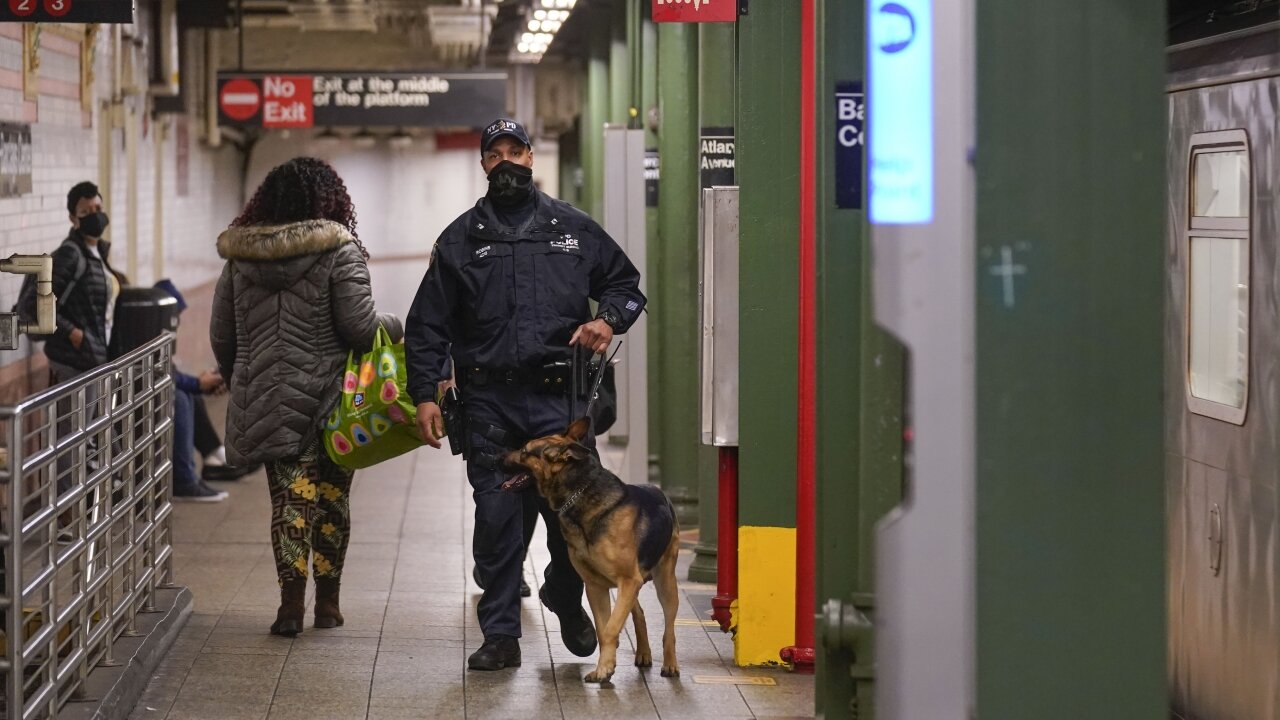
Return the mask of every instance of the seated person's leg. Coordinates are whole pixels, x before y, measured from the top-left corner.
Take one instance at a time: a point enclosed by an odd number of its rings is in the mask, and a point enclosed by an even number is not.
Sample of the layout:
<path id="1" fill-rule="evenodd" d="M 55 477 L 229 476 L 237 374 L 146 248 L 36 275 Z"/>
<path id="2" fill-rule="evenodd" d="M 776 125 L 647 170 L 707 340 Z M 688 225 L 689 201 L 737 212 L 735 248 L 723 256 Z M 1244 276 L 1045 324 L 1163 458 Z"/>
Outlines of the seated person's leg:
<path id="1" fill-rule="evenodd" d="M 175 500 L 210 502 L 216 502 L 226 498 L 227 494 L 212 490 L 197 477 L 194 459 L 194 399 L 192 395 L 176 388 L 174 392 L 175 399 L 173 431 L 173 496 Z"/>
<path id="2" fill-rule="evenodd" d="M 206 465 L 210 462 L 212 456 L 222 449 L 222 441 L 209 415 L 203 395 L 197 395 L 193 397 L 194 411 L 194 444 L 201 457 L 206 459 Z M 217 464 L 225 464 L 225 457 L 221 456 Z"/>
<path id="3" fill-rule="evenodd" d="M 222 440 L 209 415 L 203 395 L 194 395 L 194 446 L 203 459 L 202 479 L 206 481 L 234 481 L 255 471 L 257 467 L 245 467 L 231 466 L 226 463 L 225 449 Z"/>

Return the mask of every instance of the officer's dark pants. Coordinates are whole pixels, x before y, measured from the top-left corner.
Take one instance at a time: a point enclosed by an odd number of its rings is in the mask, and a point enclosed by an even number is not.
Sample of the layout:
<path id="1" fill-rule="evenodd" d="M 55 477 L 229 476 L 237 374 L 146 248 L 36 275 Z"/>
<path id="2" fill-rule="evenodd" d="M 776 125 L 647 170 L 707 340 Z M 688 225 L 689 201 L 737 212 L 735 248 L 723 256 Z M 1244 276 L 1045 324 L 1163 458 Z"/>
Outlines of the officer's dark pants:
<path id="1" fill-rule="evenodd" d="M 515 442 L 565 431 L 569 424 L 569 409 L 567 396 L 533 393 L 520 386 L 474 384 L 462 390 L 471 429 L 472 454 L 467 469 L 476 506 L 473 555 L 487 586 L 478 605 L 479 623 L 486 638 L 496 635 L 521 637 L 519 583 L 525 548 L 525 510 L 535 505 L 547 527 L 547 545 L 552 560 L 546 571 L 544 589 L 552 611 L 582 607 L 583 583 L 570 562 L 557 515 L 532 487 L 521 493 L 502 491 L 501 486 L 512 473 L 482 467 L 474 460 L 477 455 L 499 455 L 515 448 L 501 446 L 479 433 L 487 425 L 497 426 L 515 438 Z"/>

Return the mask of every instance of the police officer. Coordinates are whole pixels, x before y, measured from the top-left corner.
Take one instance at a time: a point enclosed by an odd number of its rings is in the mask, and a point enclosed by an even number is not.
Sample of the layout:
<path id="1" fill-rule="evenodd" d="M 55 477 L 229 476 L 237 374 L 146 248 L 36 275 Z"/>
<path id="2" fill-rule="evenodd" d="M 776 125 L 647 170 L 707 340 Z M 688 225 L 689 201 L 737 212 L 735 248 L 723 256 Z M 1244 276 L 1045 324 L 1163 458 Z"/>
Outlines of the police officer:
<path id="1" fill-rule="evenodd" d="M 536 502 L 546 524 L 551 561 L 538 597 L 559 618 L 564 645 L 577 656 L 591 656 L 598 642 L 590 619 L 582 606 L 583 583 L 570 563 L 557 516 L 535 492 L 509 493 L 499 487 L 508 478 L 496 458 L 532 438 L 565 431 L 569 423 L 572 356 L 606 351 L 614 335 L 625 332 L 635 321 L 647 301 L 639 289 L 639 273 L 613 239 L 585 213 L 534 188 L 532 176 L 533 154 L 525 128 L 510 119 L 499 119 L 482 132 L 480 162 L 488 178 L 488 193 L 442 233 L 409 314 L 405 339 L 410 393 L 418 408 L 418 423 L 426 441 L 438 449 L 444 429 L 436 399 L 437 384 L 448 379 L 447 364 L 451 355 L 467 418 L 469 447 L 467 470 L 476 506 L 473 554 L 485 587 L 477 609 L 485 644 L 468 659 L 471 670 L 493 670 L 520 665 L 520 579 L 524 550 L 522 504 Z M 598 301 L 598 312 L 592 317 L 589 300 Z"/>

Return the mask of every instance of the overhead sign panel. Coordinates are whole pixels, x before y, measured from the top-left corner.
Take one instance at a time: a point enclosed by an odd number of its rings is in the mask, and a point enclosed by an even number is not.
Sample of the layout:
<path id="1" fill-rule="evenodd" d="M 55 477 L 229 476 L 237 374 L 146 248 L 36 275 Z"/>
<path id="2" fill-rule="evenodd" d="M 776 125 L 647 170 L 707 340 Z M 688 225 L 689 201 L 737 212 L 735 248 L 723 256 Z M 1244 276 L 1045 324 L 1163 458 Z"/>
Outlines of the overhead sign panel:
<path id="1" fill-rule="evenodd" d="M 934 165 L 932 35 L 932 0 L 876 0 L 868 4 L 869 105 L 870 214 L 871 222 L 881 224 L 925 224 L 932 221 L 934 213 Z"/>
<path id="2" fill-rule="evenodd" d="M 655 22 L 736 22 L 738 14 L 738 0 L 652 0 L 652 17 Z"/>
<path id="3" fill-rule="evenodd" d="M 507 76 L 501 72 L 465 73 L 323 73 L 292 72 L 288 73 L 219 73 L 219 123 L 226 125 L 263 127 L 268 129 L 325 126 L 379 127 L 482 127 L 505 113 Z"/>
<path id="4" fill-rule="evenodd" d="M 96 23 L 115 23 L 130 24 L 134 22 L 134 0 L 4 0 L 0 7 L 0 22 L 25 22 Z"/>

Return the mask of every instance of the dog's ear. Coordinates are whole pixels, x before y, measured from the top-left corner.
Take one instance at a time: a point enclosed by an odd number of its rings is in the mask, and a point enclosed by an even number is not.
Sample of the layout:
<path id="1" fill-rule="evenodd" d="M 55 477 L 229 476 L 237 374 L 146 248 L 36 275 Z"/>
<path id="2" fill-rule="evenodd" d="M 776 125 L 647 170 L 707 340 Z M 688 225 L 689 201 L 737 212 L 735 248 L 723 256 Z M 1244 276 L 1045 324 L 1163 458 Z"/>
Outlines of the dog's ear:
<path id="1" fill-rule="evenodd" d="M 576 442 L 580 442 L 586 437 L 589 430 L 591 421 L 589 417 L 583 417 L 573 422 L 566 433 L 566 436 Z"/>
<path id="2" fill-rule="evenodd" d="M 579 443 L 575 442 L 570 444 L 558 446 L 547 450 L 543 457 L 548 461 L 554 463 L 566 463 L 579 462 L 587 459 L 593 455 L 593 451 Z"/>

